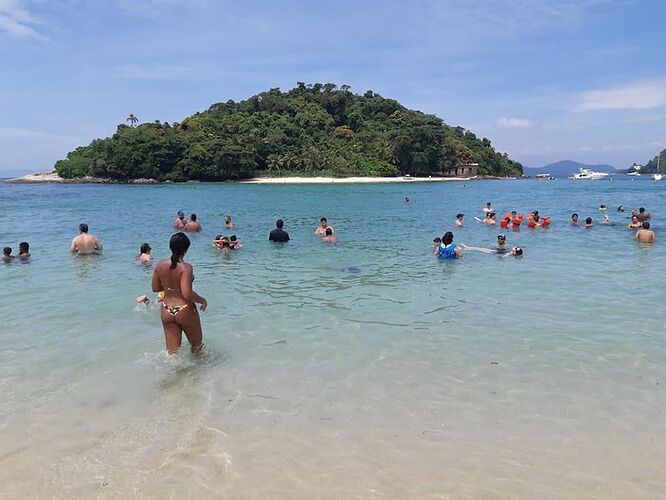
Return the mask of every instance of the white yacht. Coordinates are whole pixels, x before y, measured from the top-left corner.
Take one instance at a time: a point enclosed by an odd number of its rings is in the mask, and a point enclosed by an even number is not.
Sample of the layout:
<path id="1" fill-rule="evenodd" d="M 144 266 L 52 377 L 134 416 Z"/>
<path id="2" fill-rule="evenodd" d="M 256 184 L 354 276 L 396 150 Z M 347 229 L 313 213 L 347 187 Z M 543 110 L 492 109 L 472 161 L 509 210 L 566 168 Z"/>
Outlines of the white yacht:
<path id="1" fill-rule="evenodd" d="M 628 176 L 634 176 L 636 177 L 641 176 L 641 170 L 644 166 L 634 163 L 630 168 L 628 172 L 627 173 Z"/>
<path id="2" fill-rule="evenodd" d="M 600 172 L 596 172 L 590 169 L 585 169 L 587 168 L 580 167 L 578 172 L 571 175 L 568 179 L 577 180 L 595 180 L 604 179 L 609 177 L 609 173 Z"/>
<path id="3" fill-rule="evenodd" d="M 663 176 L 662 175 L 660 171 L 660 167 L 659 162 L 661 154 L 662 153 L 658 153 L 657 160 L 657 169 L 656 173 L 652 174 L 652 179 L 656 181 L 661 181 Z"/>

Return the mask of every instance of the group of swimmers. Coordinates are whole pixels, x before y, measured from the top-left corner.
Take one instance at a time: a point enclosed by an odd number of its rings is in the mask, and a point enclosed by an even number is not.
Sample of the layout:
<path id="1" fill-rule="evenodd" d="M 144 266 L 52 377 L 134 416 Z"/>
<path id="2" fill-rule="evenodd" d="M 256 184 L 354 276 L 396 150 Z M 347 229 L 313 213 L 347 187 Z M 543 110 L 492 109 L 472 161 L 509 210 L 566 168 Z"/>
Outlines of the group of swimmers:
<path id="1" fill-rule="evenodd" d="M 459 244 L 455 242 L 453 233 L 449 231 L 444 234 L 441 238 L 433 238 L 434 254 L 440 258 L 445 259 L 457 259 L 461 258 L 463 254 L 463 250 L 472 250 L 490 254 L 496 254 L 502 257 L 512 256 L 519 257 L 523 255 L 523 248 L 516 246 L 508 246 L 506 240 L 506 235 L 502 233 L 498 234 L 496 243 L 489 248 L 470 246 L 463 243 Z"/>
<path id="2" fill-rule="evenodd" d="M 199 312 L 207 308 L 207 300 L 193 290 L 194 273 L 192 265 L 183 261 L 191 243 L 186 234 L 179 231 L 171 236 L 169 246 L 172 253 L 171 257 L 158 262 L 154 269 L 151 286 L 153 291 L 158 294 L 158 302 L 160 306 L 161 321 L 164 328 L 166 348 L 169 354 L 174 354 L 180 349 L 184 332 L 193 353 L 199 353 L 203 348 L 203 338 Z M 214 247 L 223 251 L 240 249 L 242 246 L 235 235 L 229 237 L 218 234 L 213 243 Z M 334 229 L 323 216 L 314 233 L 327 242 L 335 242 Z M 288 234 L 284 229 L 284 222 L 278 218 L 275 229 L 269 234 L 269 240 L 275 242 L 286 242 L 290 239 Z M 152 259 L 150 253 L 151 249 L 149 243 L 143 243 L 137 260 L 149 263 Z M 174 225 L 176 229 L 187 230 L 187 225 L 192 222 L 193 217 L 186 221 L 183 213 L 179 212 Z M 231 217 L 225 216 L 225 228 L 230 229 L 234 227 Z M 137 298 L 137 302 L 147 304 L 151 302 L 145 294 Z M 192 214 L 196 223 L 196 217 Z"/>
<path id="3" fill-rule="evenodd" d="M 22 261 L 24 262 L 29 260 L 30 256 L 29 243 L 24 241 L 19 243 L 19 249 L 17 255 L 12 255 L 13 249 L 10 247 L 3 247 L 3 254 L 2 258 L 4 263 L 10 263 L 16 260 Z"/>
<path id="4" fill-rule="evenodd" d="M 650 229 L 650 224 L 651 214 L 646 211 L 644 207 L 641 207 L 637 210 L 633 209 L 630 215 L 631 221 L 626 227 L 630 229 L 635 229 L 634 239 L 641 243 L 656 243 L 656 235 L 654 231 Z M 600 205 L 598 210 L 604 213 L 604 218 L 601 224 L 606 225 L 614 225 L 606 213 L 607 209 L 606 205 Z M 579 214 L 573 213 L 571 217 L 571 225 L 579 226 Z M 594 224 L 592 217 L 586 217 L 584 225 L 585 228 L 592 228 Z M 621 204 L 617 209 L 620 214 L 626 211 Z"/>
<path id="5" fill-rule="evenodd" d="M 440 238 L 433 238 L 434 254 L 443 259 L 455 259 L 462 258 L 463 250 L 474 250 L 486 253 L 497 254 L 501 256 L 513 256 L 518 257 L 523 255 L 523 249 L 516 246 L 509 247 L 506 242 L 506 235 L 502 233 L 498 234 L 496 243 L 490 248 L 469 246 L 462 243 L 455 243 L 453 233 L 449 231 Z M 631 223 L 626 227 L 637 230 L 633 238 L 640 243 L 656 243 L 656 235 L 651 229 L 648 220 L 652 217 L 643 206 L 636 210 L 631 211 Z M 500 228 L 505 229 L 511 228 L 515 230 L 519 229 L 525 216 L 514 211 L 506 213 L 504 217 L 500 222 Z M 551 223 L 551 216 L 541 216 L 538 211 L 533 211 L 527 217 L 527 227 L 531 229 L 549 227 Z M 489 201 L 483 209 L 485 215 L 483 219 L 475 217 L 476 221 L 488 225 L 493 225 L 497 223 L 495 211 Z M 464 213 L 457 213 L 453 226 L 459 228 L 463 227 L 464 219 Z M 579 217 L 578 213 L 572 213 L 571 220 L 571 225 L 579 225 Z M 594 226 L 592 217 L 586 217 L 584 227 L 589 228 Z M 613 224 L 605 212 L 602 224 L 611 225 Z M 602 213 L 607 211 L 606 205 L 600 205 L 599 209 Z M 616 210 L 621 213 L 626 211 L 621 204 Z"/>

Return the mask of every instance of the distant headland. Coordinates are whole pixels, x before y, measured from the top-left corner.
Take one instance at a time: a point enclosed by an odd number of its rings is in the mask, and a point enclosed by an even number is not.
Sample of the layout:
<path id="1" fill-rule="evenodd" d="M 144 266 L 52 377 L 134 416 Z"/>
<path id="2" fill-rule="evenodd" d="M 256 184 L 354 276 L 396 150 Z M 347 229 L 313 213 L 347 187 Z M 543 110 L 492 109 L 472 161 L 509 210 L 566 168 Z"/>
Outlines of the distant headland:
<path id="1" fill-rule="evenodd" d="M 190 116 L 178 123 L 156 122 L 139 124 L 139 119 L 132 113 L 111 137 L 95 140 L 68 153 L 67 158 L 56 162 L 54 169 L 60 179 L 84 182 L 144 182 L 221 181 L 273 177 L 322 177 L 334 179 L 352 177 L 398 177 L 417 178 L 490 176 L 495 177 L 520 177 L 523 171 L 521 164 L 496 151 L 488 138 L 480 138 L 464 128 L 449 126 L 436 116 L 408 109 L 396 101 L 368 91 L 361 95 L 353 93 L 347 85 L 299 83 L 287 93 L 275 88 L 239 102 L 229 101 L 212 105 L 208 110 Z M 45 177 L 35 177 L 34 182 L 44 182 Z"/>

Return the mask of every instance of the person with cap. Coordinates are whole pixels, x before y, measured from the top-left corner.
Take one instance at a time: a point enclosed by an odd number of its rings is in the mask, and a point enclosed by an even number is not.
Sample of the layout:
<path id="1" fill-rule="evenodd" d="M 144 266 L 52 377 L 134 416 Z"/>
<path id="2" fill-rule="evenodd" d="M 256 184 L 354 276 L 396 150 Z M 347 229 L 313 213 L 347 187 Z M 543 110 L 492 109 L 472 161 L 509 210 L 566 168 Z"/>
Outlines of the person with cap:
<path id="1" fill-rule="evenodd" d="M 188 223 L 188 221 L 185 217 L 185 215 L 183 211 L 182 210 L 177 212 L 177 217 L 174 221 L 174 228 L 179 229 L 184 229 L 186 224 Z"/>
<path id="2" fill-rule="evenodd" d="M 503 233 L 501 233 L 497 235 L 497 242 L 493 246 L 497 253 L 505 253 L 507 250 L 506 239 L 506 235 Z"/>

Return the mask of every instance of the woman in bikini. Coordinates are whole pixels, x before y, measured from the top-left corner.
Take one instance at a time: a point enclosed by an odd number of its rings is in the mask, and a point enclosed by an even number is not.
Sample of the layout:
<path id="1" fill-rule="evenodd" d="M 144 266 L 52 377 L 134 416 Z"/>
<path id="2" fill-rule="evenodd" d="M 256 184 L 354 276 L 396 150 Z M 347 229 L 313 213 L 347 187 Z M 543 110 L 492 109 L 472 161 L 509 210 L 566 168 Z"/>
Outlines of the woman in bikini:
<path id="1" fill-rule="evenodd" d="M 192 283 L 194 279 L 192 266 L 183 260 L 190 245 L 190 239 L 183 233 L 174 233 L 171 238 L 169 246 L 172 252 L 170 259 L 165 259 L 159 262 L 155 268 L 152 280 L 152 291 L 165 293 L 161 302 L 161 319 L 165 334 L 166 347 L 169 354 L 174 354 L 179 350 L 182 340 L 182 333 L 184 332 L 190 344 L 192 353 L 200 351 L 203 346 L 201 325 L 196 303 L 200 304 L 201 311 L 205 311 L 207 304 L 207 300 L 192 290 Z"/>

